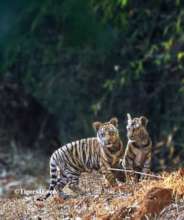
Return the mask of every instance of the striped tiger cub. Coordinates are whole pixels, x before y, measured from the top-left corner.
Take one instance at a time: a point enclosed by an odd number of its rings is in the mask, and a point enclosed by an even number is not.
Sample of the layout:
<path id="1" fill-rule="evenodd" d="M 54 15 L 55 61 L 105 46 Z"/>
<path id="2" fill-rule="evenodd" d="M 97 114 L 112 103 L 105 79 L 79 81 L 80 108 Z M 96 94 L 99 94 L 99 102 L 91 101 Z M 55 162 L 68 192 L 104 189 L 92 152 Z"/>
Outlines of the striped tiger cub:
<path id="1" fill-rule="evenodd" d="M 80 174 L 83 172 L 89 172 L 94 169 L 95 170 L 99 170 L 104 175 L 110 185 L 116 184 L 116 173 L 108 169 L 110 168 L 119 167 L 120 159 L 123 158 L 124 152 L 124 148 L 119 136 L 118 126 L 118 122 L 117 118 L 113 118 L 108 122 L 103 123 L 101 122 L 94 122 L 93 126 L 96 131 L 97 135 L 96 137 L 88 138 L 75 141 L 62 146 L 53 153 L 50 159 L 50 183 L 49 192 L 44 199 L 48 198 L 52 193 L 55 188 L 62 198 L 67 198 L 67 196 L 62 190 L 67 183 L 70 189 L 76 193 L 82 193 L 78 186 Z"/>
<path id="2" fill-rule="evenodd" d="M 123 162 L 123 167 L 127 170 L 132 170 L 141 172 L 145 173 L 149 173 L 150 172 L 151 162 L 151 158 L 152 152 L 151 147 L 152 149 L 152 143 L 151 139 L 147 130 L 147 126 L 148 120 L 147 118 L 143 116 L 139 117 L 131 118 L 131 116 L 128 112 L 127 117 L 128 117 L 127 130 L 127 135 L 128 139 L 127 148 L 126 148 L 124 157 Z M 126 172 L 126 179 L 129 180 L 133 178 L 136 183 L 139 180 L 140 176 L 139 174 L 133 174 L 129 172 Z M 141 178 L 145 177 L 142 174 Z"/>

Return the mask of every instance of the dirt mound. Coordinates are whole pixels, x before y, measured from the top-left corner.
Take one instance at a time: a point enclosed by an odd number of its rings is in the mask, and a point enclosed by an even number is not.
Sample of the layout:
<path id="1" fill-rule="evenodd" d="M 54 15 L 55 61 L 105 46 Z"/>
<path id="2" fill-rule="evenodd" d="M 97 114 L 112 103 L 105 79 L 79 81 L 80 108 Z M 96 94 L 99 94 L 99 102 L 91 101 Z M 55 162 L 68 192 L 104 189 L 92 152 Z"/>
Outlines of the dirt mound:
<path id="1" fill-rule="evenodd" d="M 162 209 L 167 206 L 172 202 L 172 189 L 163 188 L 157 187 L 155 187 L 153 188 L 147 192 L 143 200 L 140 205 L 139 209 L 137 211 L 134 216 L 134 219 L 136 220 L 140 219 L 141 220 L 147 215 L 148 216 L 154 216 L 155 214 L 159 214 Z"/>

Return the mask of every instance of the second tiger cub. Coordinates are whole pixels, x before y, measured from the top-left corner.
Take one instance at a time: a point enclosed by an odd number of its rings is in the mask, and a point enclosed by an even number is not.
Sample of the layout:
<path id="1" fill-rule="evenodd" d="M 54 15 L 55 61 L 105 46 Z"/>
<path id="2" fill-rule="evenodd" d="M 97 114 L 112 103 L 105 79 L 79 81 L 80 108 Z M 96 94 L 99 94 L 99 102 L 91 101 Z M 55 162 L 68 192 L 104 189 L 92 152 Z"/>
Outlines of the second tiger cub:
<path id="1" fill-rule="evenodd" d="M 147 127 L 148 119 L 144 116 L 132 118 L 130 114 L 127 114 L 128 119 L 127 128 L 127 132 L 128 142 L 123 161 L 123 167 L 127 170 L 139 171 L 140 172 L 146 173 L 150 172 L 151 161 L 152 149 L 151 151 L 152 146 L 152 142 L 148 132 Z M 129 172 L 126 172 L 126 178 L 129 179 L 133 177 L 135 181 L 138 181 L 140 175 L 136 174 L 133 174 Z"/>

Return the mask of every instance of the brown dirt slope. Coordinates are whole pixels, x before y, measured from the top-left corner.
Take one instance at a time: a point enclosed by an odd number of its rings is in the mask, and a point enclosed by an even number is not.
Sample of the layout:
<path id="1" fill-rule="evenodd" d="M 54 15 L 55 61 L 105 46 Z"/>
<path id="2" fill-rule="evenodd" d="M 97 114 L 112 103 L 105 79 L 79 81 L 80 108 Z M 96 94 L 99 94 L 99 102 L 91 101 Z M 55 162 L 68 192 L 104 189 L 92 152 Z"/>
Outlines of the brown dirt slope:
<path id="1" fill-rule="evenodd" d="M 144 180 L 136 184 L 134 183 L 123 183 L 116 187 L 110 188 L 106 187 L 102 178 L 98 173 L 84 174 L 81 176 L 80 185 L 86 193 L 81 196 L 74 197 L 64 201 L 56 196 L 51 197 L 47 200 L 43 202 L 36 201 L 36 199 L 39 195 L 39 193 L 31 194 L 31 191 L 25 195 L 11 194 L 11 198 L 6 198 L 0 199 L 0 219 L 5 219 L 9 220 L 18 219 L 24 219 L 29 220 L 34 219 L 53 220 L 58 219 L 95 220 L 108 220 L 131 219 L 137 220 L 150 219 L 170 220 L 175 219 L 179 220 L 184 219 L 184 203 L 183 199 L 184 191 L 184 179 L 183 170 L 182 169 L 169 173 L 162 173 L 159 179 Z"/>

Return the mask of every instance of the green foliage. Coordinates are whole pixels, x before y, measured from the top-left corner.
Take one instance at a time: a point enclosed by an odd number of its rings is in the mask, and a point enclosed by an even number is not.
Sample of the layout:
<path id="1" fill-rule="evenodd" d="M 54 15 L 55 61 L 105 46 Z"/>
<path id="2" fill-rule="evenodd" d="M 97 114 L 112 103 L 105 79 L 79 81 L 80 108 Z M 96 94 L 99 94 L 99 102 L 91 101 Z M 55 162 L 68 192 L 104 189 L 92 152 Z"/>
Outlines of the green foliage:
<path id="1" fill-rule="evenodd" d="M 91 122 L 96 119 L 106 120 L 113 115 L 119 116 L 121 127 L 125 127 L 127 111 L 136 115 L 145 114 L 150 118 L 150 126 L 154 140 L 158 141 L 164 136 L 170 133 L 175 125 L 182 134 L 182 118 L 184 106 L 184 77 L 183 73 L 184 65 L 184 6 L 182 1 L 140 1 L 122 0 L 114 1 L 104 0 L 100 1 L 94 0 L 87 1 L 83 0 L 41 1 L 18 2 L 21 9 L 14 24 L 14 28 L 10 28 L 9 35 L 4 42 L 4 61 L 1 68 L 5 74 L 8 70 L 23 83 L 27 90 L 52 112 L 58 116 L 60 123 L 62 142 L 92 134 Z M 177 135 L 176 148 L 183 142 L 183 135 Z"/>

